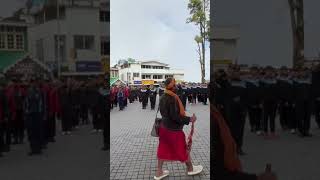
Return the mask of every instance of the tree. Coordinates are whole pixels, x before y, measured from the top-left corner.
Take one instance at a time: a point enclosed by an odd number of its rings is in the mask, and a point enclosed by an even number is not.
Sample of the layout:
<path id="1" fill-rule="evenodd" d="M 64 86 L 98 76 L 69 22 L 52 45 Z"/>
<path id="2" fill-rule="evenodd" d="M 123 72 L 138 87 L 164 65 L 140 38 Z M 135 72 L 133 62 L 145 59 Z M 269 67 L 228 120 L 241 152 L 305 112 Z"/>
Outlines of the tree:
<path id="1" fill-rule="evenodd" d="M 209 17 L 208 19 L 210 8 L 210 0 L 189 0 L 188 7 L 190 11 L 190 16 L 191 17 L 187 18 L 187 23 L 192 23 L 196 25 L 198 27 L 199 31 L 199 35 L 198 35 L 193 39 L 196 41 L 197 45 L 197 52 L 198 52 L 201 71 L 201 82 L 205 84 L 205 65 L 206 59 L 205 57 L 206 43 L 209 39 L 209 35 L 210 29 L 209 31 L 210 24 Z"/>
<path id="2" fill-rule="evenodd" d="M 303 0 L 288 0 L 290 10 L 291 24 L 292 29 L 293 45 L 293 63 L 294 67 L 302 67 L 304 63 L 304 17 L 303 4 Z"/>

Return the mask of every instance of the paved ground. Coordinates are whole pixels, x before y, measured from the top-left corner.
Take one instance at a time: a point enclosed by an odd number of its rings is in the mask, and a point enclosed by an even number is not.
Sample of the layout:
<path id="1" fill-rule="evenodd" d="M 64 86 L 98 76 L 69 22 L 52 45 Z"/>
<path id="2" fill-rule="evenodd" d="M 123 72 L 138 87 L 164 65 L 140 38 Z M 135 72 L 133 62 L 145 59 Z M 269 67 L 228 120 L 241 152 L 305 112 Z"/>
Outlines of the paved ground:
<path id="1" fill-rule="evenodd" d="M 12 151 L 2 158 L 0 158 L 0 180 L 106 180 L 109 170 L 107 164 L 109 162 L 108 153 L 100 150 L 102 143 L 102 134 L 90 134 L 91 129 L 91 125 L 89 126 L 83 126 L 71 136 L 58 136 L 56 144 L 49 144 L 48 148 L 42 156 L 32 157 L 26 156 L 29 149 L 28 144 L 12 146 Z"/>
<path id="2" fill-rule="evenodd" d="M 242 157 L 242 162 L 246 171 L 250 172 L 259 173 L 263 171 L 266 163 L 272 163 L 272 169 L 275 170 L 278 175 L 279 180 L 320 180 L 320 174 L 319 168 L 320 162 L 320 130 L 316 128 L 315 121 L 312 119 L 312 129 L 313 137 L 305 138 L 301 138 L 288 132 L 283 132 L 279 129 L 277 129 L 277 133 L 281 136 L 276 140 L 266 140 L 249 132 L 249 127 L 247 127 L 244 143 L 244 150 L 249 154 Z M 277 127 L 280 127 L 279 122 Z"/>
<path id="3" fill-rule="evenodd" d="M 123 112 L 116 109 L 111 111 L 111 156 L 110 166 L 111 174 L 110 179 L 132 179 L 137 180 L 148 179 L 148 180 L 152 179 L 155 174 L 157 161 L 156 156 L 156 152 L 158 144 L 158 139 L 150 136 L 150 132 L 154 121 L 156 111 L 151 111 L 149 105 L 146 110 L 142 110 L 141 105 L 138 101 L 133 104 L 128 104 L 128 106 Z M 210 171 L 210 147 L 209 106 L 205 106 L 201 104 L 191 106 L 187 104 L 187 111 L 191 113 L 196 113 L 198 120 L 195 126 L 195 131 L 193 143 L 192 156 L 194 164 L 196 165 L 200 164 L 204 166 L 204 170 L 201 175 L 193 177 L 187 177 L 185 165 L 180 163 L 165 163 L 164 168 L 170 170 L 170 175 L 168 179 L 210 179 L 209 169 Z M 189 132 L 189 127 L 185 127 L 185 132 Z"/>

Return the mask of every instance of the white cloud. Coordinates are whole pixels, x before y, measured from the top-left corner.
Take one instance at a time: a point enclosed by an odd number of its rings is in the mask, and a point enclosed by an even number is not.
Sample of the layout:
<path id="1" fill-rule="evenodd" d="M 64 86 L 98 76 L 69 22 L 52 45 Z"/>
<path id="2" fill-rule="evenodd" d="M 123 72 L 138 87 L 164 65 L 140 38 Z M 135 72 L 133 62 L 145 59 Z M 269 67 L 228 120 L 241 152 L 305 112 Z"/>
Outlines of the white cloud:
<path id="1" fill-rule="evenodd" d="M 195 25 L 185 23 L 189 13 L 187 8 L 188 0 L 141 0 L 137 1 L 127 0 L 117 0 L 111 2 L 111 64 L 115 63 L 120 59 L 130 57 L 141 60 L 146 60 L 155 59 L 169 64 L 174 68 L 181 68 L 185 70 L 185 80 L 190 81 L 200 81 L 200 67 L 196 50 L 196 45 L 194 41 L 194 37 L 197 33 L 197 29 Z M 207 68 L 207 77 L 209 77 L 209 61 L 208 59 Z M 209 48 L 207 52 L 209 58 Z"/>

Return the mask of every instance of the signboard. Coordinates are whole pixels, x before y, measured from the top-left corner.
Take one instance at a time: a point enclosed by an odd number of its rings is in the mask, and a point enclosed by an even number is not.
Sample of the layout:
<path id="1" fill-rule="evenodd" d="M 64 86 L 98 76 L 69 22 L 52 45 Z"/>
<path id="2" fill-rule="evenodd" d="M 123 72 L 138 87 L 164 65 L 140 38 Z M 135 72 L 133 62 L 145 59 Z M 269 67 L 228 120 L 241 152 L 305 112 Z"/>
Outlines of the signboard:
<path id="1" fill-rule="evenodd" d="M 49 72 L 41 66 L 36 62 L 29 58 L 26 58 L 20 61 L 11 68 L 6 72 L 6 75 L 11 76 L 23 76 L 40 75 L 48 75 Z"/>
<path id="2" fill-rule="evenodd" d="M 142 84 L 145 85 L 153 85 L 154 84 L 154 80 L 142 80 Z"/>
<path id="3" fill-rule="evenodd" d="M 79 72 L 101 72 L 102 70 L 102 66 L 100 61 L 80 61 L 76 62 L 76 71 Z"/>
<path id="4" fill-rule="evenodd" d="M 134 84 L 142 84 L 142 81 L 134 81 Z"/>

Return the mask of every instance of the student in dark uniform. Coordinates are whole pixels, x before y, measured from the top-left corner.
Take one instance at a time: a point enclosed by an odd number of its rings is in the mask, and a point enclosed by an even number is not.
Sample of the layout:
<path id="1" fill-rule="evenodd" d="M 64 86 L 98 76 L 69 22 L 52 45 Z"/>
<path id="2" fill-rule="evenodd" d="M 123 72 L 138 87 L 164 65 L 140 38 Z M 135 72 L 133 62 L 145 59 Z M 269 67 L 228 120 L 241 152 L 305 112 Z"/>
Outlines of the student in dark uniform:
<path id="1" fill-rule="evenodd" d="M 183 85 L 182 83 L 181 88 L 181 94 L 182 92 L 181 96 L 181 100 L 185 109 L 186 109 L 187 99 L 187 95 L 188 91 L 184 83 Z"/>
<path id="2" fill-rule="evenodd" d="M 293 92 L 294 92 L 294 88 L 291 75 L 289 77 L 289 73 L 287 68 L 285 67 L 281 67 L 280 70 L 280 75 L 277 80 L 279 103 L 280 123 L 283 130 L 287 130 L 294 120 L 295 117 L 294 112 L 294 97 L 295 99 Z M 294 130 L 292 130 L 292 133 L 294 133 Z"/>
<path id="3" fill-rule="evenodd" d="M 157 91 L 155 87 L 151 85 L 150 89 L 149 93 L 150 92 L 149 96 L 150 98 L 151 111 L 152 110 L 156 109 L 155 108 L 157 93 Z"/>
<path id="4" fill-rule="evenodd" d="M 82 121 L 82 124 L 89 124 L 88 110 L 89 108 L 89 101 L 88 97 L 89 97 L 88 87 L 86 83 L 82 83 L 80 89 L 80 117 Z"/>
<path id="5" fill-rule="evenodd" d="M 124 109 L 125 105 L 125 92 L 123 87 L 120 87 L 118 91 L 117 97 L 119 106 L 119 110 L 122 111 Z"/>
<path id="6" fill-rule="evenodd" d="M 135 92 L 136 94 L 135 89 L 134 87 L 129 87 L 129 93 L 130 91 L 129 96 L 129 103 L 132 104 L 134 102 L 135 98 Z"/>
<path id="7" fill-rule="evenodd" d="M 141 98 L 142 104 L 142 109 L 146 109 L 146 108 L 148 101 L 148 92 L 145 86 L 144 85 L 140 91 Z"/>
<path id="8" fill-rule="evenodd" d="M 201 87 L 198 85 L 196 89 L 198 102 L 201 103 L 203 102 L 202 97 L 201 91 Z"/>
<path id="9" fill-rule="evenodd" d="M 201 86 L 201 97 L 203 105 L 207 105 L 208 93 L 208 89 L 207 86 L 206 88 L 204 84 L 202 88 Z"/>
<path id="10" fill-rule="evenodd" d="M 311 111 L 312 107 L 311 86 L 311 79 L 307 72 L 302 70 L 298 73 L 298 77 L 294 80 L 295 90 L 295 101 L 296 113 L 295 113 L 297 121 L 298 127 L 298 129 L 300 137 L 310 137 L 311 135 L 309 131 L 310 129 Z"/>
<path id="11" fill-rule="evenodd" d="M 159 87 L 159 97 L 161 97 L 164 93 L 164 89 L 163 84 Z"/>
<path id="12" fill-rule="evenodd" d="M 109 116 L 110 110 L 110 92 L 108 89 L 108 81 L 106 81 L 103 88 L 100 89 L 100 100 L 101 104 L 100 104 L 103 108 L 102 122 L 103 124 L 103 146 L 102 150 L 105 151 L 109 150 L 110 149 L 109 144 L 110 146 L 110 139 L 108 138 L 109 130 L 108 125 L 110 122 L 110 114 Z"/>
<path id="13" fill-rule="evenodd" d="M 7 109 L 8 107 L 6 98 L 4 89 L 5 85 L 3 82 L 0 82 L 0 157 L 2 157 L 2 152 L 4 152 L 5 146 L 5 138 L 6 126 L 7 112 L 8 114 Z"/>
<path id="14" fill-rule="evenodd" d="M 25 128 L 24 125 L 23 106 L 24 97 L 23 92 L 21 85 L 21 83 L 20 81 L 16 83 L 14 89 L 14 101 L 16 109 L 15 110 L 15 119 L 13 123 L 14 128 L 13 130 L 14 140 L 13 144 L 22 144 L 24 139 L 24 132 Z"/>
<path id="15" fill-rule="evenodd" d="M 61 116 L 62 134 L 65 135 L 69 135 L 71 134 L 72 124 L 72 113 L 71 94 L 71 90 L 69 86 L 65 81 L 61 89 L 60 93 L 61 111 Z"/>
<path id="16" fill-rule="evenodd" d="M 244 128 L 245 124 L 246 112 L 246 88 L 245 84 L 240 78 L 240 74 L 239 69 L 235 68 L 231 75 L 231 79 L 230 83 L 227 88 L 227 98 L 226 109 L 227 121 L 229 125 L 232 134 L 236 142 L 238 148 L 238 152 L 241 156 L 245 154 L 242 149 L 243 141 Z"/>
<path id="17" fill-rule="evenodd" d="M 43 93 L 42 93 L 38 83 L 35 79 L 32 79 L 31 83 L 30 84 L 30 88 L 28 89 L 24 105 L 24 109 L 26 116 L 26 124 L 30 145 L 31 151 L 29 154 L 30 156 L 35 155 L 42 154 L 43 136 L 42 132 L 43 126 L 44 106 L 44 97 Z"/>
<path id="18" fill-rule="evenodd" d="M 266 67 L 265 71 L 265 75 L 263 79 L 260 84 L 262 89 L 263 105 L 263 119 L 264 125 L 263 123 L 264 129 L 264 134 L 266 138 L 274 138 L 276 137 L 275 132 L 275 120 L 278 103 L 277 91 L 276 80 L 274 74 L 274 69 L 271 67 Z M 269 131 L 269 126 L 270 128 L 270 134 Z"/>
<path id="19" fill-rule="evenodd" d="M 247 93 L 250 94 L 247 99 L 248 109 L 249 120 L 251 129 L 251 132 L 255 132 L 259 135 L 261 134 L 261 130 L 262 112 L 261 90 L 259 85 L 258 72 L 256 67 L 252 67 L 251 70 L 249 78 L 246 81 Z"/>
<path id="20" fill-rule="evenodd" d="M 315 117 L 318 128 L 320 128 L 320 65 L 319 65 L 315 67 L 312 73 L 312 97 L 314 101 L 314 109 Z"/>
<path id="21" fill-rule="evenodd" d="M 197 87 L 194 85 L 192 88 L 192 103 L 195 104 L 197 103 Z"/>
<path id="22" fill-rule="evenodd" d="M 217 107 L 221 113 L 224 118 L 226 118 L 226 109 L 225 109 L 227 104 L 226 99 L 227 96 L 226 91 L 227 86 L 229 83 L 228 78 L 229 80 L 228 76 L 224 70 L 220 70 L 217 72 L 217 76 L 214 78 L 216 79 L 214 84 L 216 88 L 215 89 L 215 97 L 214 99 Z"/>

